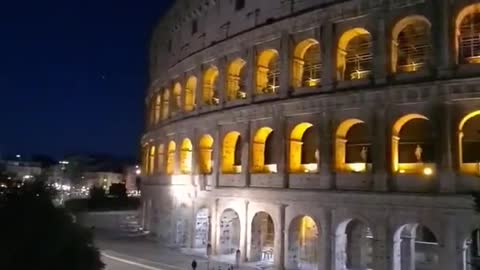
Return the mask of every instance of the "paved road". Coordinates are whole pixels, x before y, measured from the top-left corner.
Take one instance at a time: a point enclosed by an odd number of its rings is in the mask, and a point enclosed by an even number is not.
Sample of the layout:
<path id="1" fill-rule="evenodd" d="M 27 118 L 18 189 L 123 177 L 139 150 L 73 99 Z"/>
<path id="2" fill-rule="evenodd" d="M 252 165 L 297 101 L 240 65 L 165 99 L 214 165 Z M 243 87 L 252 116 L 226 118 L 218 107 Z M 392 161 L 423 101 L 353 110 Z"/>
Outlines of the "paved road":
<path id="1" fill-rule="evenodd" d="M 163 270 L 163 269 L 150 266 L 143 264 L 125 260 L 114 259 L 111 257 L 102 256 L 102 260 L 106 265 L 105 270 Z"/>

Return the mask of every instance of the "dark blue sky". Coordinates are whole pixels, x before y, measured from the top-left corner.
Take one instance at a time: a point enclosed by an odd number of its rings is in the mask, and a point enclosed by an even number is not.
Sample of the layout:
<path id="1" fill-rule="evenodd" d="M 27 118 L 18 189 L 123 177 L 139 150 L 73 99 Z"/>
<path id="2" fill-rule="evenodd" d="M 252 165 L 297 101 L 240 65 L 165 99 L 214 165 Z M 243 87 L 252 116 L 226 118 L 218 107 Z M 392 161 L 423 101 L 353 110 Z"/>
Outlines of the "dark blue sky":
<path id="1" fill-rule="evenodd" d="M 0 109 L 1 116 L 0 143 L 0 153 L 46 154 L 58 157 L 73 152 L 107 153 L 122 156 L 137 156 L 139 139 L 143 128 L 144 118 L 143 98 L 148 81 L 147 64 L 148 43 L 152 29 L 169 4 L 169 0 L 33 0 L 23 1 L 3 1 L 0 13 Z"/>

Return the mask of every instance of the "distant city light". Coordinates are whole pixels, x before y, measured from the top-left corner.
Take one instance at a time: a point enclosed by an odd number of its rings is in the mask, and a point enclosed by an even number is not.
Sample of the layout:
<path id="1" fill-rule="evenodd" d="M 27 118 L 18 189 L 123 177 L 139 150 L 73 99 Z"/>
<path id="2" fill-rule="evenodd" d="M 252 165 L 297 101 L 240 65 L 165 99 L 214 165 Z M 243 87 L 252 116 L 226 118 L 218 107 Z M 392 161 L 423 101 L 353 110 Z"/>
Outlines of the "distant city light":
<path id="1" fill-rule="evenodd" d="M 140 175 L 141 174 L 141 170 L 139 169 L 137 169 L 136 172 L 137 175 Z"/>
<path id="2" fill-rule="evenodd" d="M 22 155 L 18 154 L 17 153 L 16 158 L 21 158 L 21 156 Z"/>
<path id="3" fill-rule="evenodd" d="M 70 163 L 67 161 L 59 161 L 59 164 L 67 165 Z"/>

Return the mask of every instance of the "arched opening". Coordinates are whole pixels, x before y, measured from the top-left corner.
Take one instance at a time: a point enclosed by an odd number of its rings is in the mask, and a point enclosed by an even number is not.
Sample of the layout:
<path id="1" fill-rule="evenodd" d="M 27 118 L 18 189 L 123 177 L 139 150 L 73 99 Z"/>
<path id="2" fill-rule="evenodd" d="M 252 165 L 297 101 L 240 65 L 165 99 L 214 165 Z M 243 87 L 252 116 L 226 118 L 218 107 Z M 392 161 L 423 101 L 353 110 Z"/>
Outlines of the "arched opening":
<path id="1" fill-rule="evenodd" d="M 273 143 L 273 129 L 267 127 L 263 127 L 258 129 L 254 136 L 252 156 L 252 173 L 277 173 L 277 164 L 275 164 L 273 153 L 274 146 Z"/>
<path id="2" fill-rule="evenodd" d="M 298 43 L 294 51 L 292 84 L 294 88 L 303 87 L 316 87 L 320 85 L 321 73 L 321 65 L 320 46 L 318 41 L 314 39 L 307 39 L 299 43 Z"/>
<path id="3" fill-rule="evenodd" d="M 465 174 L 476 175 L 480 175 L 480 109 L 479 111 L 475 111 L 465 116 L 460 123 L 458 129 L 458 141 L 460 172 Z"/>
<path id="4" fill-rule="evenodd" d="M 471 234 L 469 238 L 464 242 L 463 253 L 463 270 L 475 270 L 480 269 L 480 230 L 476 229 Z"/>
<path id="5" fill-rule="evenodd" d="M 342 122 L 337 129 L 335 140 L 335 149 L 336 167 L 337 171 L 352 172 L 356 172 L 358 173 L 365 172 L 371 168 L 371 160 L 370 147 L 371 143 L 366 124 L 362 120 L 356 119 L 349 119 Z"/>
<path id="6" fill-rule="evenodd" d="M 164 165 L 165 153 L 165 148 L 164 144 L 160 144 L 161 145 L 158 145 L 157 163 L 157 171 L 162 172 L 163 172 L 165 164 Z"/>
<path id="7" fill-rule="evenodd" d="M 173 92 L 172 109 L 172 113 L 175 114 L 179 112 L 181 108 L 181 98 L 182 86 L 178 82 L 174 84 Z"/>
<path id="8" fill-rule="evenodd" d="M 187 112 L 193 111 L 195 108 L 196 104 L 195 99 L 197 84 L 197 78 L 194 76 L 190 76 L 187 81 L 185 89 L 185 91 L 184 110 Z"/>
<path id="9" fill-rule="evenodd" d="M 151 146 L 150 148 L 149 155 L 149 167 L 148 174 L 152 175 L 155 171 L 155 156 L 156 150 L 155 146 Z"/>
<path id="10" fill-rule="evenodd" d="M 240 247 L 240 242 L 241 228 L 240 221 L 238 213 L 231 209 L 226 209 L 222 214 L 220 218 L 219 239 L 219 244 L 218 249 L 220 254 L 234 254 Z"/>
<path id="11" fill-rule="evenodd" d="M 193 149 L 191 141 L 188 139 L 184 139 L 181 146 L 180 153 L 180 172 L 183 174 L 190 174 L 192 171 L 192 155 Z"/>
<path id="12" fill-rule="evenodd" d="M 423 16 L 414 15 L 401 19 L 394 27 L 392 33 L 392 73 L 403 73 L 414 72 L 426 68 L 430 59 L 431 45 L 431 36 L 430 32 L 431 26 L 430 22 Z"/>
<path id="13" fill-rule="evenodd" d="M 161 95 L 159 94 L 157 94 L 155 99 L 154 114 L 154 121 L 155 125 L 156 123 L 157 125 L 161 118 L 161 105 L 162 107 Z"/>
<path id="14" fill-rule="evenodd" d="M 468 6 L 461 10 L 458 15 L 456 21 L 456 36 L 455 45 L 458 57 L 458 63 L 462 64 L 467 63 L 476 64 L 480 63 L 480 4 L 476 3 Z"/>
<path id="15" fill-rule="evenodd" d="M 373 246 L 374 238 L 371 229 L 362 221 L 355 219 L 342 222 L 337 229 L 335 240 L 336 250 L 336 270 L 340 270 L 347 269 L 351 270 L 362 269 L 373 269 Z"/>
<path id="16" fill-rule="evenodd" d="M 226 99 L 229 101 L 240 99 L 246 99 L 246 87 L 245 83 L 246 83 L 245 71 L 244 67 L 246 63 L 243 59 L 238 58 L 231 62 L 228 69 L 227 86 L 227 94 Z"/>
<path id="17" fill-rule="evenodd" d="M 219 103 L 219 97 L 217 89 L 217 80 L 219 73 L 219 71 L 217 67 L 213 66 L 206 70 L 204 74 L 203 89 L 202 93 L 203 95 L 203 100 L 205 104 L 210 105 L 218 105 Z"/>
<path id="18" fill-rule="evenodd" d="M 403 174 L 422 174 L 426 176 L 431 176 L 434 172 L 435 167 L 434 162 L 434 154 L 433 141 L 431 132 L 432 128 L 430 124 L 429 119 L 422 115 L 418 114 L 409 114 L 402 117 L 396 121 L 393 127 L 392 142 L 392 158 L 393 172 Z"/>
<path id="19" fill-rule="evenodd" d="M 339 40 L 337 54 L 337 79 L 346 81 L 350 80 L 367 79 L 371 74 L 373 65 L 372 42 L 371 34 L 365 28 L 354 28 L 343 33 Z"/>
<path id="20" fill-rule="evenodd" d="M 223 141 L 222 154 L 222 172 L 225 174 L 237 174 L 242 172 L 242 154 L 241 156 L 242 148 L 241 137 L 240 133 L 236 131 L 233 131 L 226 134 Z"/>
<path id="21" fill-rule="evenodd" d="M 394 270 L 414 269 L 438 269 L 438 264 L 439 256 L 438 258 L 439 245 L 435 236 L 427 227 L 417 224 L 407 224 L 400 227 L 394 235 L 393 262 Z"/>
<path id="22" fill-rule="evenodd" d="M 168 89 L 164 89 L 163 91 L 162 104 L 162 119 L 167 119 L 169 116 L 169 108 L 170 104 L 169 97 L 170 99 L 170 94 Z"/>
<path id="23" fill-rule="evenodd" d="M 268 213 L 264 212 L 257 212 L 253 218 L 251 226 L 251 241 L 250 256 L 249 260 L 253 262 L 259 261 L 266 262 L 273 262 L 274 256 L 273 257 L 275 231 L 272 217 Z"/>
<path id="24" fill-rule="evenodd" d="M 206 248 L 209 242 L 209 209 L 207 208 L 203 208 L 199 210 L 198 209 L 196 216 L 195 225 L 195 229 L 194 248 Z"/>
<path id="25" fill-rule="evenodd" d="M 200 165 L 199 167 L 201 174 L 211 174 L 212 172 L 212 166 L 213 162 L 212 158 L 213 146 L 214 141 L 212 137 L 212 136 L 208 135 L 203 135 L 200 140 L 199 147 L 199 157 Z"/>
<path id="26" fill-rule="evenodd" d="M 318 133 L 316 132 L 314 126 L 310 123 L 304 122 L 295 126 L 290 135 L 290 173 L 310 173 L 317 172 L 318 166 Z"/>
<path id="27" fill-rule="evenodd" d="M 175 167 L 175 159 L 176 149 L 176 145 L 174 141 L 170 141 L 168 145 L 167 154 L 166 175 L 171 175 L 174 173 Z"/>
<path id="28" fill-rule="evenodd" d="M 279 77 L 280 73 L 279 64 L 279 56 L 277 51 L 273 49 L 268 49 L 261 52 L 258 56 L 257 62 L 256 81 L 256 94 L 276 93 L 279 87 Z"/>
<path id="29" fill-rule="evenodd" d="M 188 230 L 189 226 L 188 221 L 188 210 L 186 205 L 181 203 L 180 207 L 177 208 L 175 228 L 176 229 L 175 234 L 175 244 L 180 247 L 184 247 L 187 246 L 188 234 Z"/>
<path id="30" fill-rule="evenodd" d="M 288 269 L 294 269 L 311 270 L 318 269 L 318 264 L 320 256 L 319 254 L 320 250 L 319 243 L 319 228 L 313 219 L 308 216 L 301 216 L 294 219 L 290 225 L 288 236 L 289 237 L 288 256 Z"/>

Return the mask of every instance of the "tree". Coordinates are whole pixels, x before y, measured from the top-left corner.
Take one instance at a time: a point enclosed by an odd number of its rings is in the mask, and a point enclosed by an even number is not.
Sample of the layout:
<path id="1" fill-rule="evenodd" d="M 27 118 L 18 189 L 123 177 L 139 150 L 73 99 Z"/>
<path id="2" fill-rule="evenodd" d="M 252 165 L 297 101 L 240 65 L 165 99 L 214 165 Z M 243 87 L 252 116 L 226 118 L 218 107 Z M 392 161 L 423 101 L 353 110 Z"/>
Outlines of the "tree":
<path id="1" fill-rule="evenodd" d="M 0 206 L 0 230 L 2 234 L 0 245 L 0 269 L 31 270 L 31 269 L 42 270 L 102 270 L 104 266 L 101 261 L 99 251 L 93 246 L 93 236 L 90 230 L 82 227 L 74 222 L 72 216 L 66 211 L 53 205 L 51 199 L 51 194 L 41 182 L 27 184 L 8 195 Z"/>

